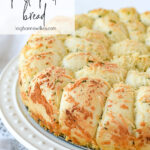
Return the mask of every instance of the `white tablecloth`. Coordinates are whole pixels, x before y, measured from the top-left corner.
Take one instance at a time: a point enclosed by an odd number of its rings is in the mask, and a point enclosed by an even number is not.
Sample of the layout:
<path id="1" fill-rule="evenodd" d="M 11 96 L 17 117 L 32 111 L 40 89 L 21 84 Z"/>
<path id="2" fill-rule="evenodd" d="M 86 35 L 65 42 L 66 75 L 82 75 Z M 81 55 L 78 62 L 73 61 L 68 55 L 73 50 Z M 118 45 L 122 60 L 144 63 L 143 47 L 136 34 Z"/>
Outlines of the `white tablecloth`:
<path id="1" fill-rule="evenodd" d="M 23 146 L 16 140 L 15 139 L 7 130 L 1 121 L 0 119 L 0 150 L 25 150 L 27 149 Z"/>

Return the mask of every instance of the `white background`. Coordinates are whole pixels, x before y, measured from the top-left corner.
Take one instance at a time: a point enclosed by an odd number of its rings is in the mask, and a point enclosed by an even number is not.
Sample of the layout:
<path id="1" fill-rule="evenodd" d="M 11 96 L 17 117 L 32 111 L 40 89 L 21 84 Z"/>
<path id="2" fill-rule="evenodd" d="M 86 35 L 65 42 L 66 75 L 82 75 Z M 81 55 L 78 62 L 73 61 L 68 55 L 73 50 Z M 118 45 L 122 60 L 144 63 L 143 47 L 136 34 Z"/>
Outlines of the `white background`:
<path id="1" fill-rule="evenodd" d="M 31 27 L 38 28 L 42 25 L 42 28 L 45 21 L 46 27 L 54 27 L 51 23 L 56 17 L 61 16 L 69 17 L 72 22 L 74 21 L 74 11 L 74 0 L 56 0 L 56 6 L 54 0 L 40 0 L 42 1 L 36 0 L 10 0 L 0 0 L 1 1 L 0 6 L 0 22 L 1 20 L 0 27 L 0 34 L 31 34 L 35 31 L 32 29 L 33 30 L 22 29 L 23 26 L 24 28 Z M 64 30 L 58 27 L 60 23 L 56 22 L 59 23 L 54 26 L 56 26 L 58 31 L 60 30 L 61 34 Z M 44 12 L 44 7 L 45 9 L 45 17 L 42 19 L 40 19 Z M 69 32 L 67 27 L 66 29 L 65 27 L 66 34 L 71 33 L 73 32 L 71 31 Z M 61 26 L 67 25 L 66 24 L 66 22 L 61 21 Z M 47 30 L 47 32 L 52 33 L 53 30 Z M 36 16 L 40 16 L 40 18 L 38 19 L 33 19 L 38 17 Z M 73 26 L 74 27 L 72 24 L 72 28 L 68 28 L 73 30 Z M 11 8 L 11 3 L 13 6 L 13 8 Z M 41 5 L 41 8 L 39 8 L 39 5 Z M 33 13 L 35 16 L 37 17 L 33 17 Z M 22 19 L 22 18 L 26 18 L 27 19 Z M 32 19 L 28 19 L 31 17 Z M 22 12 L 25 11 L 25 13 Z M 12 3 L 10 2 L 13 1 Z M 26 10 L 25 8 L 26 5 Z"/>
<path id="2" fill-rule="evenodd" d="M 85 13 L 89 10 L 96 8 L 101 8 L 114 9 L 116 10 L 120 8 L 127 7 L 134 7 L 140 12 L 147 11 L 145 10 L 150 10 L 150 0 L 76 0 L 76 11 L 77 13 L 81 13 L 85 12 Z"/>

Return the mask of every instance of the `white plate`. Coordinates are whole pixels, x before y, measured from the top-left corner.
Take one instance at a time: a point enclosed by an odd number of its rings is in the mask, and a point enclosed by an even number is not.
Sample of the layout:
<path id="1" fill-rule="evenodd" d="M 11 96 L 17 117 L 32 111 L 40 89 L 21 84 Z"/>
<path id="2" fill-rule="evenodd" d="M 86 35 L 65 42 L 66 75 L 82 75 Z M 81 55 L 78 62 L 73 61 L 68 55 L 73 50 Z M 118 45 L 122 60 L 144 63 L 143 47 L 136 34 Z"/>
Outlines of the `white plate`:
<path id="1" fill-rule="evenodd" d="M 75 150 L 88 149 L 86 148 L 77 146 L 67 142 L 62 138 L 60 137 L 56 137 L 52 134 L 40 127 L 29 115 L 21 100 L 18 87 L 18 57 L 12 60 L 6 67 L 2 73 L 0 79 L 0 115 L 3 122 L 12 135 L 21 143 L 30 150 L 40 149 L 38 150 L 67 150 L 72 149 L 70 150 Z"/>

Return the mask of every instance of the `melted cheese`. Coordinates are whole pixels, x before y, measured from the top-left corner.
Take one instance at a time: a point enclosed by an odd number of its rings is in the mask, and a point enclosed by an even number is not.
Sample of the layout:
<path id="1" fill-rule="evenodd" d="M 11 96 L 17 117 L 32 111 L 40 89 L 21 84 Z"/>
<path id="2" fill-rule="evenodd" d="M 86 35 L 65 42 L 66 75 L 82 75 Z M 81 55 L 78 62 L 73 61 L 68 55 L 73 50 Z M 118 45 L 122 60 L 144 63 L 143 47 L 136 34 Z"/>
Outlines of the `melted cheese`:
<path id="1" fill-rule="evenodd" d="M 29 90 L 29 86 L 31 81 L 35 75 L 41 71 L 42 71 L 47 68 L 48 68 L 53 65 L 55 66 L 59 66 L 61 59 L 59 55 L 53 52 L 46 52 L 48 53 L 43 53 L 37 54 L 33 56 L 29 57 L 28 58 L 26 61 L 21 61 L 20 66 L 20 81 L 22 86 L 21 87 L 23 91 L 27 92 Z"/>
<path id="2" fill-rule="evenodd" d="M 93 29 L 103 32 L 107 35 L 112 42 L 119 42 L 128 38 L 128 32 L 125 25 L 122 22 L 118 21 L 108 18 L 104 18 L 106 17 L 102 18 L 99 18 L 95 20 L 93 27 Z"/>
<path id="3" fill-rule="evenodd" d="M 142 86 L 144 87 L 139 87 L 141 88 L 137 91 L 136 102 L 136 121 L 135 119 L 136 127 L 136 132 L 137 130 L 136 135 L 138 140 L 137 145 L 141 150 L 149 150 L 150 148 L 150 87 L 148 86 Z"/>
<path id="4" fill-rule="evenodd" d="M 116 12 L 112 10 L 101 9 L 100 7 L 100 9 L 96 9 L 89 11 L 87 15 L 95 19 L 102 18 L 107 18 L 110 19 L 108 18 L 115 20 L 119 20 L 119 18 Z"/>
<path id="5" fill-rule="evenodd" d="M 59 122 L 58 118 L 59 114 L 59 110 L 60 102 L 63 90 L 63 86 L 64 88 L 67 84 L 68 83 L 72 81 L 71 73 L 68 71 L 64 69 L 57 67 L 52 66 L 52 67 L 49 68 L 43 71 L 36 75 L 32 81 L 31 81 L 29 94 L 30 100 L 31 100 L 36 104 L 40 104 L 44 107 L 47 114 L 50 118 L 49 122 L 51 127 L 51 132 L 55 132 L 59 133 Z"/>
<path id="6" fill-rule="evenodd" d="M 83 67 L 87 65 L 98 61 L 98 58 L 95 57 L 89 53 L 75 52 L 73 53 L 68 54 L 65 58 L 64 56 L 63 62 L 63 66 L 68 69 L 75 71 L 82 69 Z"/>
<path id="7" fill-rule="evenodd" d="M 91 30 L 93 29 L 89 29 L 86 27 L 82 27 L 84 28 L 80 28 L 80 29 L 76 31 L 76 35 L 77 37 L 86 38 L 84 39 L 88 40 L 92 42 L 95 42 L 103 45 L 107 48 L 109 48 L 110 44 L 110 40 L 108 39 L 104 33 L 97 31 Z"/>
<path id="8" fill-rule="evenodd" d="M 116 63 L 117 64 L 121 67 L 127 70 L 133 69 L 137 69 L 141 71 L 146 71 L 146 70 L 150 65 L 149 66 L 150 62 L 150 55 L 145 55 L 133 54 L 131 55 L 116 56 L 115 55 L 111 61 L 112 63 Z"/>
<path id="9" fill-rule="evenodd" d="M 74 143 L 78 143 L 82 145 L 86 145 L 86 146 L 93 143 L 94 146 L 94 140 L 95 136 L 99 119 L 102 113 L 105 101 L 106 95 L 107 92 L 109 88 L 109 84 L 101 79 L 82 78 L 71 84 L 68 84 L 65 88 L 63 94 L 60 107 L 60 113 L 59 120 L 61 127 L 61 131 L 66 135 L 68 139 L 71 139 Z"/>
<path id="10" fill-rule="evenodd" d="M 134 92 L 132 88 L 122 83 L 118 83 L 120 84 L 117 84 L 110 90 L 108 98 L 107 98 L 105 107 L 101 122 L 100 121 L 98 129 L 97 131 L 96 140 L 98 144 L 102 149 L 107 150 L 114 150 L 118 149 L 125 150 L 130 149 L 130 150 L 134 149 L 133 140 L 134 142 L 134 136 L 132 128 L 134 127 L 133 105 L 134 103 Z"/>
<path id="11" fill-rule="evenodd" d="M 104 45 L 89 41 L 85 39 L 81 38 L 73 37 L 69 37 L 71 38 L 68 38 L 65 42 L 66 47 L 68 48 L 70 52 L 88 52 L 97 56 L 101 58 L 101 59 L 105 59 L 109 58 L 109 54 L 108 51 Z"/>
<path id="12" fill-rule="evenodd" d="M 126 71 L 120 67 L 116 64 L 107 62 L 103 63 L 104 62 L 97 62 L 99 63 L 90 64 L 88 68 L 88 66 L 86 66 L 82 69 L 76 72 L 75 74 L 76 78 L 86 77 L 97 78 L 102 78 L 104 79 L 111 84 L 116 83 L 117 83 L 124 80 L 125 79 Z"/>
<path id="13" fill-rule="evenodd" d="M 140 54 L 148 54 L 149 52 L 149 51 L 145 45 L 143 43 L 132 40 L 128 40 L 130 39 L 126 40 L 113 44 L 110 49 L 112 55 L 120 56 L 125 55 Z"/>
<path id="14" fill-rule="evenodd" d="M 130 39 L 133 40 L 143 42 L 145 42 L 146 31 L 146 27 L 143 25 L 145 24 L 143 24 L 139 21 L 131 21 L 127 23 L 126 22 L 126 26 L 128 30 Z"/>

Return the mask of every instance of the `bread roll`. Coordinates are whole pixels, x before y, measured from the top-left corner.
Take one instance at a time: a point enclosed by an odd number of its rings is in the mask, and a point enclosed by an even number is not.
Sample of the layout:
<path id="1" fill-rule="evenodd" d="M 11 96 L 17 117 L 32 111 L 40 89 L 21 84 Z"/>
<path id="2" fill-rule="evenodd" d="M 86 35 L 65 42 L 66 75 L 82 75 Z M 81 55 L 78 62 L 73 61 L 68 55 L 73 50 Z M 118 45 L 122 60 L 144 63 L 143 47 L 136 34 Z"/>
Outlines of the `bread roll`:
<path id="1" fill-rule="evenodd" d="M 85 14 L 80 14 L 82 15 L 76 15 L 75 18 L 75 29 L 78 29 L 82 27 L 86 27 L 90 29 L 91 28 L 92 28 L 94 20 L 92 20 L 94 19 L 90 17 Z"/>
<path id="2" fill-rule="evenodd" d="M 109 88 L 109 84 L 101 79 L 82 78 L 72 83 L 69 84 L 65 87 L 61 101 L 59 121 L 61 126 L 61 130 L 64 135 L 66 135 L 66 140 L 72 140 L 74 143 L 86 146 L 90 146 L 91 144 L 96 145 L 95 140 L 94 140 L 96 132 L 99 119 L 102 113 L 105 102 L 106 94 Z"/>
<path id="3" fill-rule="evenodd" d="M 122 23 L 122 22 L 107 18 L 103 17 L 105 18 L 100 18 L 96 19 L 93 25 L 93 29 L 96 30 L 101 31 L 99 32 L 104 32 L 109 38 L 112 42 L 119 42 L 123 40 L 128 39 L 128 32 L 126 27 L 125 24 Z"/>
<path id="4" fill-rule="evenodd" d="M 142 86 L 144 87 L 139 87 L 141 88 L 137 91 L 136 102 L 136 118 L 135 116 L 136 120 L 135 119 L 136 126 L 136 131 L 137 145 L 137 149 L 144 150 L 149 150 L 150 148 L 150 86 Z"/>
<path id="5" fill-rule="evenodd" d="M 95 57 L 89 53 L 77 52 L 72 53 L 68 54 L 65 58 L 64 56 L 63 62 L 63 66 L 68 69 L 75 71 L 77 71 L 81 69 L 85 66 L 87 65 L 98 61 L 98 59 L 99 58 Z"/>
<path id="6" fill-rule="evenodd" d="M 107 62 L 103 63 L 104 62 L 97 62 L 99 63 L 95 63 L 88 65 L 90 66 L 85 66 L 84 68 L 80 70 L 75 73 L 76 78 L 86 77 L 97 78 L 102 78 L 104 79 L 111 84 L 117 83 L 121 81 L 125 80 L 126 71 L 122 68 L 120 67 L 116 64 Z"/>
<path id="7" fill-rule="evenodd" d="M 58 121 L 59 115 L 59 110 L 60 102 L 63 90 L 63 89 L 68 83 L 72 81 L 72 77 L 70 72 L 69 71 L 59 67 L 55 67 L 53 66 L 49 68 L 44 70 L 35 76 L 33 80 L 31 81 L 29 93 L 29 101 L 26 102 L 26 104 L 29 108 L 29 112 L 30 111 L 39 119 L 44 122 L 46 122 L 46 127 L 51 131 L 49 132 L 54 132 L 54 134 L 58 135 L 60 134 L 59 119 Z"/>
<path id="8" fill-rule="evenodd" d="M 127 40 L 122 41 L 114 44 L 111 46 L 110 51 L 112 55 L 120 56 L 125 55 L 140 54 L 140 55 L 143 54 L 148 54 L 149 52 L 148 48 L 146 47 L 144 43 L 139 42 L 132 40 L 127 39 Z"/>
<path id="9" fill-rule="evenodd" d="M 134 111 L 133 107 L 134 103 L 134 91 L 131 87 L 126 85 L 122 83 L 118 83 L 120 84 L 115 84 L 113 88 L 110 90 L 108 98 L 107 98 L 105 107 L 104 112 L 102 118 L 102 120 L 100 121 L 96 136 L 96 140 L 101 149 L 106 150 L 114 150 L 118 149 L 123 150 L 130 150 L 134 149 L 135 150 L 134 145 L 134 135 L 133 131 L 134 125 Z"/>
<path id="10" fill-rule="evenodd" d="M 140 15 L 141 22 L 147 26 L 150 26 L 150 11 L 147 11 L 143 13 Z"/>
<path id="11" fill-rule="evenodd" d="M 115 63 L 121 67 L 127 70 L 133 69 L 134 70 L 138 69 L 138 70 L 142 71 L 146 71 L 146 70 L 150 65 L 150 56 L 149 54 L 147 55 L 132 54 L 132 55 L 115 56 L 113 58 L 111 61 L 113 63 Z"/>
<path id="12" fill-rule="evenodd" d="M 146 87 L 146 85 L 150 85 L 150 74 L 145 72 L 140 72 L 137 70 L 130 70 L 127 75 L 126 82 L 128 84 L 135 88 L 138 88 L 145 85 Z"/>
<path id="13" fill-rule="evenodd" d="M 110 44 L 110 40 L 106 37 L 104 33 L 97 31 L 95 31 L 91 29 L 89 29 L 85 27 L 81 28 L 80 29 L 76 31 L 76 37 L 84 38 L 89 41 L 98 43 L 103 45 L 107 48 L 109 48 Z"/>
<path id="14" fill-rule="evenodd" d="M 121 21 L 126 23 L 131 21 L 135 22 L 133 21 L 139 20 L 139 15 L 135 8 L 129 7 L 131 8 L 123 8 L 118 11 L 118 15 L 119 15 Z"/>
<path id="15" fill-rule="evenodd" d="M 143 24 L 139 21 L 131 21 L 127 23 L 126 22 L 126 26 L 128 30 L 130 39 L 133 40 L 141 42 L 145 42 L 146 32 L 146 27 L 143 25 L 145 24 Z"/>
<path id="16" fill-rule="evenodd" d="M 109 58 L 109 54 L 107 49 L 106 48 L 103 44 L 99 44 L 94 42 L 91 42 L 85 39 L 75 37 L 72 37 L 68 38 L 65 42 L 66 47 L 68 48 L 70 52 L 87 52 L 97 56 L 102 59 L 106 59 Z"/>

